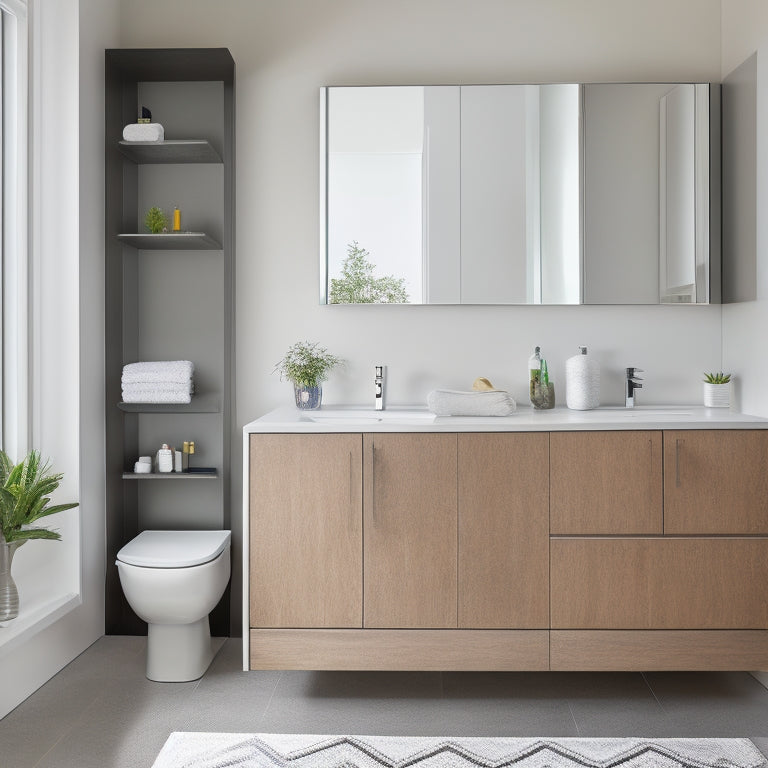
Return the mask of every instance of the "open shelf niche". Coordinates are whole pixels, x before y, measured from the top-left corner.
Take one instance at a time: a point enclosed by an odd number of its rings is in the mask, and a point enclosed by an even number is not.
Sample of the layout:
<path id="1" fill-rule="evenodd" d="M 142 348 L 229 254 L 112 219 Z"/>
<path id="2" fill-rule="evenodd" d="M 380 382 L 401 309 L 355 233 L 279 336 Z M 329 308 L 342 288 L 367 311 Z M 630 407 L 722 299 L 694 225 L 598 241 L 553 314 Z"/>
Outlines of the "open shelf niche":
<path id="1" fill-rule="evenodd" d="M 227 49 L 112 49 L 106 51 L 105 108 L 106 196 L 105 206 L 107 483 L 106 513 L 108 563 L 114 562 L 118 550 L 143 529 L 231 529 L 230 470 L 234 294 L 234 62 Z M 121 377 L 123 365 L 131 362 L 180 359 L 194 361 L 196 387 L 203 392 L 186 404 L 122 403 Z M 195 440 L 199 465 L 216 468 L 214 472 L 136 475 L 132 470 L 139 455 L 154 454 L 163 442 L 178 448 L 186 440 Z M 146 630 L 125 601 L 116 568 L 107 568 L 106 601 L 106 630 L 108 634 L 143 634 Z M 135 122 L 142 105 L 148 107 L 168 138 L 159 142 L 125 142 L 122 136 L 124 125 Z M 175 206 L 181 210 L 183 231 L 154 235 L 141 232 L 146 211 L 156 205 L 170 215 Z M 229 589 L 210 617 L 213 635 L 230 635 Z"/>

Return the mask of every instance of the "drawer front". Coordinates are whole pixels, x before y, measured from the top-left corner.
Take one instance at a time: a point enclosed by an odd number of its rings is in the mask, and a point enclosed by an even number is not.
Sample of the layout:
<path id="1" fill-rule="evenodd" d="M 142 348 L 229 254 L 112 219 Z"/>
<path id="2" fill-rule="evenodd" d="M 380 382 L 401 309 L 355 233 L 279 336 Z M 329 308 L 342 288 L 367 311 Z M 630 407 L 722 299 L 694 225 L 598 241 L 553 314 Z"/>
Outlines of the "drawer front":
<path id="1" fill-rule="evenodd" d="M 661 534 L 663 529 L 662 490 L 662 437 L 659 431 L 613 431 L 595 432 L 551 433 L 550 438 L 550 497 L 551 533 L 564 535 L 595 534 L 619 535 L 628 534 Z"/>
<path id="2" fill-rule="evenodd" d="M 665 534 L 768 534 L 768 430 L 691 430 L 687 431 L 664 431 L 665 470 L 664 474 Z"/>
<path id="3" fill-rule="evenodd" d="M 551 622 L 554 629 L 768 629 L 768 538 L 605 538 L 554 538 L 551 542 Z"/>

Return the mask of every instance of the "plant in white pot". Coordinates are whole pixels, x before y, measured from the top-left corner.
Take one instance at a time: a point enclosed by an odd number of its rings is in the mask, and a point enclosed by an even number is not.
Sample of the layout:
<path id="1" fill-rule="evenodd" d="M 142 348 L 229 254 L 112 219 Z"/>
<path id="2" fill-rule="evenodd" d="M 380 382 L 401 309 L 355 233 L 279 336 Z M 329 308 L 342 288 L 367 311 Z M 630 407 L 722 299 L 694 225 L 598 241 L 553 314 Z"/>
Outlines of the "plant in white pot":
<path id="1" fill-rule="evenodd" d="M 704 392 L 704 405 L 708 407 L 730 407 L 730 391 L 731 373 L 717 372 L 719 373 L 705 373 L 703 386 Z"/>
<path id="2" fill-rule="evenodd" d="M 328 352 L 326 348 L 320 347 L 318 343 L 304 342 L 297 342 L 290 347 L 284 358 L 277 363 L 273 372 L 279 372 L 281 380 L 285 378 L 293 383 L 296 407 L 300 409 L 306 410 L 319 408 L 322 400 L 322 382 L 326 380 L 330 371 L 342 362 L 340 358 Z"/>
<path id="3" fill-rule="evenodd" d="M 50 463 L 42 460 L 39 451 L 31 450 L 22 462 L 15 465 L 6 453 L 0 449 L 0 622 L 17 617 L 19 606 L 18 592 L 11 575 L 11 566 L 14 552 L 29 539 L 61 540 L 60 533 L 49 528 L 32 526 L 38 519 L 79 506 L 76 502 L 50 505 L 50 496 L 58 487 L 64 474 L 50 472 Z"/>

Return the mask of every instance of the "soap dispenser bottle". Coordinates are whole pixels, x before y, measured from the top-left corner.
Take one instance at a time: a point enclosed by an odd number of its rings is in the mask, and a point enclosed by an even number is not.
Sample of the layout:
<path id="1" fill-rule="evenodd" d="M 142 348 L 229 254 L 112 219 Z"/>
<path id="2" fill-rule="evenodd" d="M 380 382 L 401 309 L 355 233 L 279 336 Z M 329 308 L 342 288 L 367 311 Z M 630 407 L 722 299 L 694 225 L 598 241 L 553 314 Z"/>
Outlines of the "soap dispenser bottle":
<path id="1" fill-rule="evenodd" d="M 541 369 L 541 364 L 540 347 L 536 345 L 533 355 L 529 358 L 528 363 L 529 393 L 529 397 L 531 404 L 535 404 L 537 396 L 537 391 L 540 385 Z"/>
<path id="2" fill-rule="evenodd" d="M 580 410 L 588 410 L 596 408 L 599 404 L 600 376 L 600 370 L 593 358 L 588 355 L 586 346 L 579 346 L 580 353 L 566 360 L 566 404 L 569 409 Z"/>

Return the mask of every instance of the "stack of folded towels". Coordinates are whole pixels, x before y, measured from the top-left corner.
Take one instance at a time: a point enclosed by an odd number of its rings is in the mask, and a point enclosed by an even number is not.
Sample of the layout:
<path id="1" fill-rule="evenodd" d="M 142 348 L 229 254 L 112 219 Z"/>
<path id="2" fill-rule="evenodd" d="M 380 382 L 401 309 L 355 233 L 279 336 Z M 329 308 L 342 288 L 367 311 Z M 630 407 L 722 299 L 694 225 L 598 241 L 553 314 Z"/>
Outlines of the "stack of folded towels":
<path id="1" fill-rule="evenodd" d="M 433 391 L 428 394 L 427 401 L 428 409 L 438 416 L 508 416 L 516 411 L 516 402 L 507 391 L 495 389 L 489 380 L 485 378 L 477 378 L 473 384 L 473 391 L 462 391 L 442 389 Z"/>
<path id="2" fill-rule="evenodd" d="M 125 365 L 122 374 L 122 391 L 123 401 L 127 403 L 190 403 L 193 387 L 194 363 L 185 360 L 173 361 L 139 362 Z"/>

